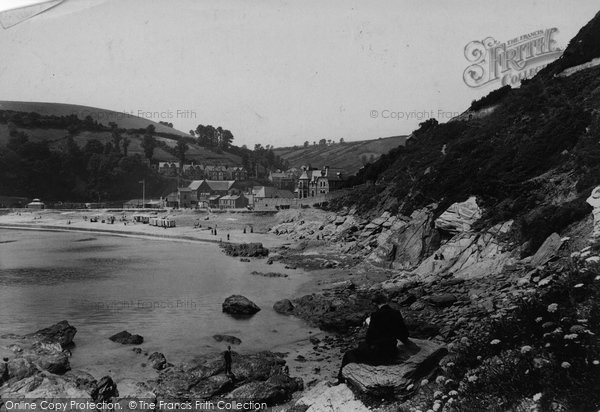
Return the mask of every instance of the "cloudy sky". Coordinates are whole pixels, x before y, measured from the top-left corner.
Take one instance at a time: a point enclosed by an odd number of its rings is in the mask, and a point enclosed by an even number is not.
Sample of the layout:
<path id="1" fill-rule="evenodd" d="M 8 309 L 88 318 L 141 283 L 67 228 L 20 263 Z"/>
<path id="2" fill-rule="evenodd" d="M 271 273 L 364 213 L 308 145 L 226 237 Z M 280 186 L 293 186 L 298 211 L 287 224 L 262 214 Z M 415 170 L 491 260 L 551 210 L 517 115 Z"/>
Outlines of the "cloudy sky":
<path id="1" fill-rule="evenodd" d="M 177 129 L 186 131 L 200 124 L 220 125 L 233 131 L 238 145 L 257 143 L 279 145 L 298 144 L 323 138 L 353 140 L 410 133 L 420 121 L 432 116 L 444 121 L 444 117 L 464 110 L 472 100 L 488 93 L 500 84 L 475 89 L 465 86 L 462 75 L 468 64 L 463 52 L 467 43 L 490 36 L 502 42 L 541 29 L 556 27 L 560 31 L 554 36 L 558 46 L 564 48 L 572 36 L 600 9 L 597 0 L 559 1 L 555 0 L 441 1 L 295 0 L 66 0 L 57 7 L 0 32 L 0 100 L 42 101 L 80 104 L 135 113 L 158 112 L 151 119 L 172 121 Z M 4 0 L 1 7 L 8 8 L 13 1 L 28 2 L 36 0 Z M 389 118 L 396 112 L 404 113 L 401 119 Z"/>

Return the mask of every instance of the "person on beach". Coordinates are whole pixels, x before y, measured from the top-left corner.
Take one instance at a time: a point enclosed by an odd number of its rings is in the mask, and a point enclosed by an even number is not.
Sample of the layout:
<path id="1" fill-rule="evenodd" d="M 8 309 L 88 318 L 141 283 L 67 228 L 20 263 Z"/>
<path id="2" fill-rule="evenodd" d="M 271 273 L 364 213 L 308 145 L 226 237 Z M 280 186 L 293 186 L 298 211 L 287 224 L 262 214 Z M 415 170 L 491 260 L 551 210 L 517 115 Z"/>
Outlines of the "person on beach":
<path id="1" fill-rule="evenodd" d="M 338 380 L 340 383 L 344 381 L 342 374 L 343 367 L 350 363 L 362 363 L 376 365 L 390 364 L 394 362 L 398 354 L 397 341 L 400 340 L 406 347 L 414 347 L 414 343 L 410 341 L 408 331 L 400 311 L 393 308 L 387 303 L 387 297 L 381 293 L 374 296 L 373 301 L 379 308 L 365 321 L 368 325 L 365 341 L 356 348 L 349 351 L 344 354 L 338 376 Z"/>
<path id="2" fill-rule="evenodd" d="M 233 376 L 231 368 L 232 362 L 232 357 L 231 346 L 228 346 L 226 351 L 224 352 L 223 357 L 224 355 L 225 369 L 225 374 L 228 376 Z"/>

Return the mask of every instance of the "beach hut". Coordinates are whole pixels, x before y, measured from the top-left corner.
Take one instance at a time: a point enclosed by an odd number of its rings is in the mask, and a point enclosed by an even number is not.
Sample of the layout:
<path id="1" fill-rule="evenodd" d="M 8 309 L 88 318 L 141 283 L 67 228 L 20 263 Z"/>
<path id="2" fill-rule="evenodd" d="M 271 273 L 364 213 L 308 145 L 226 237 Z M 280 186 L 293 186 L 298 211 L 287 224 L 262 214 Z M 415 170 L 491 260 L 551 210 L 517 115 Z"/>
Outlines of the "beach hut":
<path id="1" fill-rule="evenodd" d="M 38 199 L 33 199 L 33 201 L 29 203 L 28 203 L 26 207 L 29 209 L 33 209 L 40 210 L 45 208 L 45 204 Z"/>

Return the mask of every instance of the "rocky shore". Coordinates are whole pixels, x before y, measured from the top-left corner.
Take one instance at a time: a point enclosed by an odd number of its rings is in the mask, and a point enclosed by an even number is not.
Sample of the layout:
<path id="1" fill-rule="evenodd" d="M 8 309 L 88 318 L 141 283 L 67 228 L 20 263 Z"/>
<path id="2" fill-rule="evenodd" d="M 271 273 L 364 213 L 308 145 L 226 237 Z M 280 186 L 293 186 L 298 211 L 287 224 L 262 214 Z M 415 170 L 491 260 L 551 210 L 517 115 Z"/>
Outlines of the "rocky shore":
<path id="1" fill-rule="evenodd" d="M 595 365 L 595 346 L 587 340 L 599 329 L 590 303 L 598 293 L 600 269 L 600 247 L 592 235 L 594 224 L 591 217 L 570 226 L 564 233 L 552 233 L 534 254 L 523 258 L 510 220 L 482 230 L 475 227 L 484 212 L 473 197 L 452 205 L 436 218 L 434 205 L 405 216 L 385 214 L 366 220 L 350 209 L 338 214 L 317 210 L 281 211 L 268 236 L 276 237 L 268 251 L 268 260 L 312 271 L 311 293 L 284 297 L 272 309 L 284 316 L 296 316 L 321 329 L 323 334 L 311 337 L 296 349 L 282 348 L 282 352 L 233 353 L 233 377 L 225 375 L 221 353 L 201 354 L 189 362 L 173 365 L 163 353 L 144 354 L 159 377 L 118 387 L 110 376 L 95 379 L 84 372 L 69 370 L 69 352 L 76 330 L 66 321 L 24 337 L 16 337 L 4 368 L 0 396 L 4 399 L 54 393 L 75 393 L 97 400 L 101 395 L 118 401 L 135 396 L 159 399 L 250 399 L 289 411 L 379 410 L 450 411 L 474 404 L 473 394 L 494 391 L 478 384 L 494 380 L 499 369 L 508 373 L 526 365 L 542 373 L 560 375 L 561 370 L 576 364 L 579 355 L 554 351 L 554 339 L 564 339 L 568 345 L 583 345 L 587 364 Z M 347 365 L 343 371 L 346 384 L 333 385 L 344 352 L 357 346 L 365 338 L 365 320 L 376 308 L 371 297 L 384 293 L 392 307 L 401 310 L 417 350 L 401 349 L 401 358 L 390 366 Z M 550 403 L 553 411 L 573 402 L 560 394 L 551 395 L 552 386 L 544 387 L 543 382 L 528 393 L 516 393 L 510 402 L 543 409 Z M 248 316 L 260 309 L 242 296 L 233 295 L 224 303 L 223 310 L 234 315 Z M 257 246 L 229 246 L 234 254 L 263 250 Z M 216 340 L 237 345 L 239 337 L 215 334 Z M 556 292 L 568 289 L 567 300 Z M 254 274 L 277 278 L 277 274 Z"/>

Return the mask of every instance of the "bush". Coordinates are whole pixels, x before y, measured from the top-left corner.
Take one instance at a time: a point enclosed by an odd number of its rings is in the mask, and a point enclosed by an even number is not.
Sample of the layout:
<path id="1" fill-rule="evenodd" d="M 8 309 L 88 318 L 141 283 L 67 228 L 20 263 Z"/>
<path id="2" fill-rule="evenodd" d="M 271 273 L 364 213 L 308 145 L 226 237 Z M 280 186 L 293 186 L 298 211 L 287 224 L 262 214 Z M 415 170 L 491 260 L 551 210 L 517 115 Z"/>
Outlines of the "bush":
<path id="1" fill-rule="evenodd" d="M 448 375 L 460 382 L 458 410 L 509 410 L 538 393 L 541 410 L 550 410 L 553 402 L 562 405 L 566 410 L 595 411 L 600 407 L 600 343 L 597 337 L 600 332 L 600 287 L 595 279 L 599 272 L 575 265 L 565 274 L 547 272 L 541 275 L 554 276 L 558 279 L 546 289 L 522 300 L 511 315 L 497 321 L 489 321 L 483 326 L 484 332 L 459 348 Z"/>

